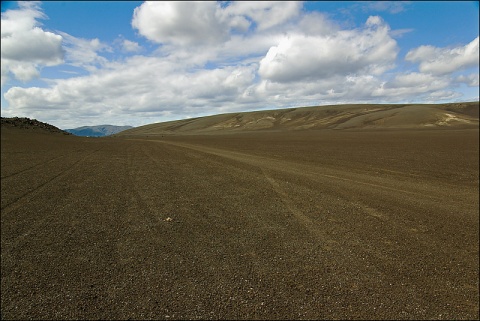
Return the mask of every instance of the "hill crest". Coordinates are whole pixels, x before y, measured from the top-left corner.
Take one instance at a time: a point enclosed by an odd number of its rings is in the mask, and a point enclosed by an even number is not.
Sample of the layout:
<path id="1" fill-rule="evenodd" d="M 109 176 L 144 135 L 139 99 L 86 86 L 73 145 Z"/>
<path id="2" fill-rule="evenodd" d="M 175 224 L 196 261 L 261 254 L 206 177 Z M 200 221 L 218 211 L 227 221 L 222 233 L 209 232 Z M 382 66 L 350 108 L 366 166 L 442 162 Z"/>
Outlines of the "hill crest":
<path id="1" fill-rule="evenodd" d="M 133 128 L 117 134 L 118 136 L 141 135 L 196 134 L 275 130 L 298 130 L 321 129 L 350 130 L 381 129 L 475 128 L 479 126 L 479 102 L 466 102 L 462 103 L 436 104 L 358 104 L 319 106 L 223 114 L 172 121 L 156 123 Z"/>

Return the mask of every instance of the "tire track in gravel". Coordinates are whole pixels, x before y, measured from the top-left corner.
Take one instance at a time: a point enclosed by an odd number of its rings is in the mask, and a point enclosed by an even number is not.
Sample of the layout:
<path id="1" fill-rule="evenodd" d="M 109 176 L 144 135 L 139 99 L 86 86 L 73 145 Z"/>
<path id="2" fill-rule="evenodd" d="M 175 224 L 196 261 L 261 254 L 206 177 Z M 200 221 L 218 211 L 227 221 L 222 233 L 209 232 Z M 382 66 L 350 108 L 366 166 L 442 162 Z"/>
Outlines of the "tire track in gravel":
<path id="1" fill-rule="evenodd" d="M 412 199 L 421 194 L 423 199 L 428 198 L 433 205 L 448 198 L 451 194 L 445 193 L 440 186 L 434 190 L 436 195 L 433 195 L 431 186 L 426 187 L 407 181 L 400 181 L 383 177 L 376 177 L 371 175 L 371 173 L 358 173 L 346 170 L 341 171 L 337 169 L 324 166 L 315 166 L 266 157 L 227 150 L 197 145 L 160 140 L 148 140 L 153 142 L 169 144 L 189 149 L 230 159 L 258 167 L 303 177 L 309 179 L 320 180 L 330 182 L 335 181 L 350 189 L 354 188 L 358 189 L 362 186 L 366 186 L 389 193 L 400 193 Z"/>
<path id="2" fill-rule="evenodd" d="M 155 144 L 149 141 L 149 145 L 141 145 L 139 150 L 136 151 L 138 157 L 150 160 L 149 170 L 155 169 L 154 172 L 165 171 L 166 166 L 170 167 L 174 164 L 169 163 L 174 157 L 167 154 L 172 153 L 179 153 L 177 147 L 173 146 L 165 145 L 160 148 L 160 144 Z M 182 161 L 183 165 L 176 164 L 174 169 L 169 167 L 168 171 L 175 170 L 177 179 L 183 179 L 184 175 L 190 175 L 189 173 L 192 169 L 189 164 L 199 163 L 203 166 L 197 165 L 197 167 L 201 167 L 211 165 L 224 167 L 229 166 L 222 162 L 204 156 L 209 154 L 200 154 L 195 151 L 184 153 L 185 149 L 181 148 L 182 157 L 186 157 Z M 145 182 L 134 176 L 136 175 L 131 169 L 130 175 L 134 192 L 145 206 L 150 208 L 154 208 L 159 206 L 156 200 L 152 199 L 150 190 L 146 190 L 142 186 Z M 158 222 L 163 222 L 169 215 L 173 215 L 167 210 L 162 209 L 158 211 L 164 214 L 162 217 L 160 214 L 151 213 L 154 222 L 158 225 Z M 204 199 L 200 196 L 188 195 L 188 201 L 201 201 Z M 167 161 L 167 163 L 162 162 L 163 157 L 159 157 L 158 151 L 169 156 L 164 156 Z M 221 198 L 232 198 L 232 195 L 217 195 Z M 133 167 L 133 162 L 129 167 Z M 242 196 L 234 196 L 239 198 Z"/>
<path id="3" fill-rule="evenodd" d="M 9 174 L 1 177 L 1 179 L 4 179 L 12 177 L 22 173 L 36 168 L 47 164 L 53 162 L 58 159 L 63 158 L 66 156 L 64 155 L 53 158 L 47 161 L 41 162 L 24 169 L 20 170 L 20 171 Z"/>
<path id="4" fill-rule="evenodd" d="M 274 191 L 278 194 L 282 201 L 289 210 L 294 216 L 297 220 L 302 225 L 313 235 L 318 239 L 322 240 L 322 248 L 328 251 L 332 249 L 332 245 L 338 242 L 327 238 L 321 232 L 318 228 L 317 224 L 300 210 L 293 202 L 288 194 L 272 176 L 268 174 L 268 170 L 261 168 L 263 174 L 267 180 L 271 185 Z"/>
<path id="5" fill-rule="evenodd" d="M 185 250 L 172 252 L 170 243 L 163 249 L 166 260 L 190 262 L 196 271 L 203 271 L 201 275 L 195 273 L 178 266 L 173 273 L 170 269 L 171 264 L 164 265 L 164 275 L 172 274 L 177 277 L 176 282 L 171 285 L 173 291 L 187 295 L 194 293 L 200 296 L 199 304 L 210 305 L 211 300 L 204 301 L 205 294 L 197 287 L 199 282 L 208 288 L 213 288 L 228 297 L 244 298 L 247 284 L 243 285 L 236 281 L 232 284 L 233 277 L 239 275 L 232 266 L 230 260 L 243 260 L 241 267 L 249 270 L 248 275 L 252 278 L 263 278 L 266 269 L 270 269 L 270 265 L 262 262 L 262 257 L 253 249 L 237 243 L 236 238 L 241 239 L 247 231 L 229 225 L 223 225 L 229 218 L 243 226 L 255 226 L 255 223 L 245 222 L 257 219 L 261 221 L 268 220 L 269 215 L 252 213 L 252 217 L 246 219 L 241 215 L 231 216 L 225 213 L 217 218 L 210 213 L 206 215 L 202 209 L 212 209 L 216 206 L 208 206 L 208 202 L 213 202 L 219 205 L 218 209 L 222 208 L 223 201 L 230 196 L 230 188 L 228 192 L 224 190 L 213 198 L 211 193 L 201 193 L 205 197 L 202 201 L 206 206 L 199 206 L 193 210 L 188 205 L 181 210 L 181 224 L 174 227 L 178 234 L 172 237 L 172 244 L 182 245 Z M 238 189 L 232 178 L 248 176 L 268 189 L 268 183 L 259 175 L 260 170 L 250 166 L 235 166 L 239 163 L 207 154 L 187 150 L 173 146 L 156 144 L 149 141 L 149 145 L 138 143 L 136 160 L 143 163 L 143 167 L 148 167 L 150 175 L 167 166 L 168 175 L 178 178 L 178 185 L 173 186 L 169 191 L 177 192 L 185 187 L 183 179 L 188 177 L 187 181 L 196 186 L 197 178 L 206 181 L 206 185 L 201 184 L 197 186 L 207 186 L 216 182 L 213 176 L 217 175 L 221 176 L 226 175 L 225 180 L 231 182 L 230 186 L 232 190 Z M 161 204 L 152 199 L 151 186 L 140 171 L 132 174 L 138 184 L 148 184 L 144 186 L 140 185 L 140 194 L 145 193 L 146 202 L 157 206 Z M 212 311 L 218 310 L 229 311 L 228 300 L 218 302 Z M 283 240 L 282 233 L 276 235 L 274 226 L 260 243 L 267 242 L 268 238 L 275 236 Z M 177 194 L 182 202 L 187 203 L 192 200 L 190 192 Z M 225 265 L 220 268 L 218 260 L 224 261 Z M 264 234 L 265 230 L 252 233 L 259 235 Z M 272 192 L 268 193 L 276 198 L 276 194 Z M 243 258 L 238 259 L 238 251 Z M 178 200 L 170 199 L 174 204 Z M 150 234 L 144 238 L 154 237 Z M 246 200 L 240 196 L 241 202 Z M 176 180 L 165 182 L 169 184 Z M 208 244 L 207 249 L 202 244 Z M 189 289 L 185 294 L 185 287 Z M 256 171 L 253 175 L 250 170 Z M 225 236 L 225 232 L 231 237 Z M 150 189 L 145 188 L 150 185 Z M 232 268 L 232 272 L 227 271 Z"/>
<path id="6" fill-rule="evenodd" d="M 309 234 L 319 241 L 319 246 L 323 251 L 322 256 L 327 258 L 332 266 L 341 267 L 345 269 L 345 273 L 339 273 L 334 270 L 332 273 L 336 278 L 340 280 L 353 271 L 359 272 L 363 275 L 375 274 L 378 282 L 391 284 L 395 281 L 388 272 L 391 267 L 403 263 L 394 258 L 379 251 L 377 247 L 373 247 L 367 242 L 362 244 L 358 235 L 347 240 L 342 239 L 341 235 L 329 235 L 322 224 L 317 222 L 302 211 L 301 207 L 296 205 L 294 200 L 295 196 L 291 195 L 287 189 L 282 187 L 280 183 L 271 175 L 267 169 L 261 168 L 263 174 L 266 179 L 271 185 L 273 189 L 279 196 L 281 200 L 300 224 L 307 230 Z M 382 213 L 365 204 L 358 201 L 356 197 L 347 197 L 342 199 L 348 204 L 347 207 L 359 206 L 365 214 L 375 217 L 384 221 L 385 219 Z M 417 302 L 422 299 L 421 294 L 411 293 Z M 371 281 L 366 279 L 361 282 L 367 284 Z M 332 195 L 345 196 L 341 194 L 335 194 L 339 191 L 335 191 Z M 344 230 L 348 231 L 350 227 L 344 227 Z"/>
<path id="7" fill-rule="evenodd" d="M 331 253 L 330 260 L 338 266 L 349 266 L 359 271 L 365 268 L 357 262 L 362 262 L 368 266 L 370 273 L 376 273 L 378 279 L 387 284 L 393 284 L 395 280 L 392 275 L 392 271 L 397 271 L 398 276 L 411 284 L 413 289 L 431 289 L 431 269 L 435 270 L 439 283 L 448 288 L 448 284 L 452 284 L 457 281 L 452 277 L 443 275 L 434 268 L 440 266 L 453 257 L 456 261 L 461 261 L 463 256 L 473 255 L 467 249 L 459 251 L 454 244 L 445 244 L 437 247 L 438 240 L 425 230 L 426 226 L 420 223 L 405 221 L 404 215 L 392 215 L 406 211 L 418 212 L 429 207 L 416 202 L 414 196 L 406 198 L 408 204 L 405 209 L 400 209 L 405 204 L 397 199 L 387 206 L 390 211 L 376 207 L 377 201 L 365 200 L 362 194 L 353 193 L 340 185 L 330 188 L 328 193 L 338 196 L 347 208 L 355 208 L 353 215 L 364 214 L 353 221 L 344 221 L 343 227 L 345 235 L 343 240 L 339 235 L 332 237 L 325 233 L 325 227 L 308 214 L 303 212 L 303 205 L 295 203 L 296 196 L 286 188 L 290 184 L 287 176 L 283 176 L 280 180 L 274 179 L 270 172 L 274 173 L 272 168 L 263 167 L 261 169 L 266 179 L 299 223 L 322 243 L 321 248 Z M 418 253 L 414 251 L 400 258 L 393 249 L 399 241 L 403 244 L 412 246 L 435 254 L 435 264 L 418 272 L 422 277 L 412 280 L 408 257 L 413 262 L 418 258 Z M 412 290 L 411 295 L 415 302 L 420 302 L 426 297 L 435 297 L 429 293 L 422 294 Z M 395 231 L 394 235 L 385 234 L 382 238 L 372 238 L 378 228 L 388 231 Z M 380 190 L 381 194 L 375 193 L 378 200 L 391 193 L 387 190 Z M 282 171 L 287 174 L 295 174 L 301 178 L 302 174 L 298 171 Z M 366 226 L 360 230 L 357 225 L 361 222 L 365 224 L 372 222 L 372 226 Z M 294 182 L 291 188 L 295 189 L 297 185 Z M 433 229 L 435 225 L 428 225 L 429 229 Z M 352 261 L 352 257 L 357 257 L 358 261 Z M 448 291 L 442 294 L 448 296 Z M 277 169 L 276 173 L 283 172 Z M 285 188 L 281 185 L 286 183 Z M 335 179 L 333 175 L 328 175 Z M 451 291 L 461 291 L 457 289 Z"/>
<path id="8" fill-rule="evenodd" d="M 135 199 L 145 211 L 147 215 L 146 217 L 149 221 L 147 224 L 148 227 L 157 227 L 161 224 L 161 220 L 158 216 L 153 213 L 152 208 L 155 208 L 155 204 L 153 204 L 149 201 L 147 196 L 142 194 L 140 185 L 138 183 L 138 179 L 135 178 L 138 174 L 134 171 L 139 169 L 135 165 L 134 157 L 145 156 L 152 161 L 158 168 L 159 166 L 158 162 L 145 148 L 143 145 L 139 147 L 142 150 L 138 150 L 139 146 L 135 146 L 136 150 L 129 153 L 128 171 L 129 179 L 132 182 L 129 188 Z M 152 167 L 147 167 L 151 170 L 152 170 Z M 142 160 L 142 165 L 144 162 Z"/>
<path id="9" fill-rule="evenodd" d="M 291 199 L 292 198 L 288 194 L 272 176 L 268 174 L 268 172 L 265 168 L 261 168 L 263 174 L 266 179 L 271 185 L 273 189 L 277 194 L 285 205 L 289 210 L 304 227 L 312 234 L 318 237 L 322 237 L 317 228 L 315 223 L 297 207 Z"/>
<path id="10" fill-rule="evenodd" d="M 307 164 L 294 162 L 238 152 L 195 144 L 174 142 L 163 140 L 146 140 L 153 142 L 175 146 L 228 159 L 279 174 L 292 175 L 304 181 L 308 181 L 328 187 L 330 191 L 350 200 L 355 196 L 354 200 L 364 213 L 388 224 L 394 224 L 409 232 L 415 232 L 424 229 L 423 225 L 412 226 L 411 222 L 404 223 L 396 217 L 392 217 L 376 206 L 383 208 L 385 204 L 396 204 L 397 210 L 406 206 L 412 210 L 421 211 L 425 213 L 438 211 L 443 212 L 448 211 L 463 216 L 467 219 L 471 219 L 472 213 L 478 213 L 478 195 L 465 188 L 455 185 L 455 195 L 452 195 L 452 187 L 449 182 L 425 181 L 420 181 L 414 178 L 407 179 L 373 174 L 367 171 L 360 173 L 353 168 L 333 168 L 329 166 Z M 457 208 L 467 208 L 467 211 L 459 212 Z M 368 206 L 363 200 L 368 200 Z M 428 218 L 433 224 L 437 223 Z M 380 198 L 382 203 L 377 202 Z"/>
<path id="11" fill-rule="evenodd" d="M 415 213 L 443 212 L 448 211 L 464 216 L 468 219 L 478 205 L 478 200 L 470 193 L 457 193 L 459 197 L 452 197 L 450 189 L 440 185 L 425 184 L 414 179 L 399 181 L 390 177 L 374 176 L 366 174 L 352 172 L 347 168 L 342 173 L 338 169 L 307 164 L 297 163 L 255 155 L 253 155 L 197 145 L 159 140 L 150 140 L 153 142 L 171 145 L 216 156 L 260 168 L 265 175 L 266 171 L 299 178 L 304 182 L 309 181 L 326 187 L 329 193 L 333 193 L 341 197 L 351 205 L 361 210 L 364 214 L 376 220 L 382 225 L 401 230 L 425 244 L 431 240 L 425 235 L 425 224 L 430 225 L 430 229 L 441 228 L 441 222 L 428 217 L 423 218 L 424 222 L 418 220 Z M 314 230 L 314 226 L 306 221 L 298 211 L 296 216 L 310 230 Z M 278 186 L 270 178 L 269 183 L 276 188 L 277 194 L 282 195 Z M 458 212 L 458 207 L 465 208 L 465 204 L 471 204 L 468 211 Z M 402 216 L 393 216 L 389 214 L 392 210 L 403 212 Z M 296 211 L 291 202 L 287 200 L 285 205 Z M 389 209 L 384 208 L 386 203 Z M 289 196 L 285 192 L 283 196 Z M 372 188 L 363 188 L 367 186 Z"/>
<path id="12" fill-rule="evenodd" d="M 383 226 L 389 226 L 394 230 L 401 231 L 417 242 L 429 247 L 428 243 L 432 241 L 430 236 L 425 233 L 425 224 L 430 224 L 430 229 L 434 229 L 437 224 L 440 229 L 443 223 L 440 221 L 436 222 L 426 215 L 422 218 L 425 222 L 408 220 L 408 215 L 414 220 L 416 213 L 433 213 L 437 211 L 444 212 L 449 211 L 468 218 L 475 210 L 478 199 L 471 193 L 464 195 L 457 193 L 460 197 L 452 197 L 451 190 L 441 185 L 435 186 L 414 180 L 404 181 L 398 181 L 394 179 L 350 172 L 348 168 L 341 172 L 337 169 L 290 162 L 261 156 L 253 155 L 197 145 L 159 140 L 152 140 L 153 142 L 164 143 L 217 156 L 258 167 L 289 209 L 310 232 L 315 231 L 315 223 L 298 209 L 290 199 L 288 192 L 283 190 L 278 182 L 274 180 L 269 173 L 274 173 L 306 179 L 326 187 L 329 192 L 339 196 L 351 206 L 355 207 L 363 213 L 376 220 Z M 389 215 L 383 207 L 387 204 L 388 211 L 402 212 L 402 216 Z M 458 212 L 458 208 L 465 208 L 465 200 L 469 205 L 469 210 L 464 212 Z M 362 188 L 362 186 L 374 187 L 369 189 Z M 345 177 L 350 174 L 353 178 Z M 381 205 L 382 209 L 376 208 Z"/>
<path id="13" fill-rule="evenodd" d="M 67 168 L 61 171 L 57 174 L 51 177 L 44 182 L 40 184 L 23 194 L 15 198 L 7 204 L 2 204 L 0 209 L 5 213 L 9 213 L 14 210 L 22 206 L 25 202 L 25 198 L 33 196 L 41 192 L 46 188 L 52 183 L 53 183 L 70 172 L 81 163 L 90 157 L 101 149 L 97 149 L 80 159 L 76 161 L 71 165 Z"/>
<path id="14" fill-rule="evenodd" d="M 128 204 L 124 210 L 129 214 L 125 216 L 128 233 L 123 237 L 117 240 L 115 247 L 117 264 L 123 267 L 127 267 L 132 265 L 140 252 L 138 248 L 138 236 L 142 235 L 144 242 L 149 241 L 156 237 L 153 235 L 159 232 L 158 228 L 160 223 L 159 220 L 155 220 L 150 205 L 140 191 L 143 182 L 139 175 L 141 168 L 148 168 L 149 171 L 154 171 L 150 164 L 145 164 L 145 159 L 142 146 L 144 144 L 129 144 L 125 151 L 125 163 L 122 169 L 122 177 L 125 181 L 123 189 L 123 196 L 128 199 Z M 115 295 L 122 295 L 126 290 L 124 283 L 121 287 L 116 289 Z"/>
<path id="15" fill-rule="evenodd" d="M 310 168 L 306 169 L 295 169 L 295 164 L 290 164 L 284 161 L 258 156 L 209 148 L 206 150 L 202 147 L 186 144 L 182 144 L 166 142 L 168 144 L 193 150 L 248 164 L 259 168 L 265 178 L 287 208 L 301 225 L 312 235 L 321 241 L 323 250 L 331 251 L 333 247 L 338 245 L 338 242 L 326 236 L 316 222 L 307 215 L 296 205 L 291 196 L 269 172 L 279 172 L 302 177 L 305 176 L 310 179 L 312 175 L 318 175 L 322 177 L 344 181 L 370 185 L 375 187 L 384 188 L 388 191 L 392 189 L 378 184 L 372 184 L 352 179 L 322 173 L 314 172 Z M 332 187 L 331 191 L 340 196 L 351 206 L 358 206 L 364 214 L 375 218 L 383 222 L 387 222 L 390 218 L 379 210 L 367 205 L 358 198 L 347 192 L 342 190 L 343 185 Z M 398 221 L 389 222 L 399 228 Z M 407 226 L 400 224 L 405 231 L 409 229 Z M 414 192 L 405 191 L 409 195 Z M 391 188 L 395 191 L 399 190 Z M 160 141 L 153 141 L 158 143 Z"/>

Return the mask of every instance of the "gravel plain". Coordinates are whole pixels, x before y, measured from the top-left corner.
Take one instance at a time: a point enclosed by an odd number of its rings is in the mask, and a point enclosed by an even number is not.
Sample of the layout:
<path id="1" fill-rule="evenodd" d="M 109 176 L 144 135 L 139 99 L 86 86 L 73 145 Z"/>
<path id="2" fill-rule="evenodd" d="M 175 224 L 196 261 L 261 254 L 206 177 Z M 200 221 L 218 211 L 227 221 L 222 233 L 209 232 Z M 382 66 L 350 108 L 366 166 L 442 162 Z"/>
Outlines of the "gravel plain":
<path id="1" fill-rule="evenodd" d="M 452 130 L 314 131 L 244 133 L 224 135 L 144 136 L 97 138 L 83 138 L 2 127 L 1 140 L 1 319 L 479 319 L 479 129 Z"/>

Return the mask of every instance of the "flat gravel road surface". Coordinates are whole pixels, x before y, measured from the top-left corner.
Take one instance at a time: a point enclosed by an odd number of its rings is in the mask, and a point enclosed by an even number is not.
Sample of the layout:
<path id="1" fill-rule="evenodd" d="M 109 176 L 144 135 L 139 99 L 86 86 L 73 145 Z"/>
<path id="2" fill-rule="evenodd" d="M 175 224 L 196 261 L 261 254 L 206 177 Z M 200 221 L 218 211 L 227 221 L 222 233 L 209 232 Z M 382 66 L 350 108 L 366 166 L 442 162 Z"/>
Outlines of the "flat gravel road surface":
<path id="1" fill-rule="evenodd" d="M 2 127 L 1 146 L 1 319 L 479 319 L 479 130 L 345 131 L 262 132 L 225 135 L 185 136 L 154 136 L 87 138 L 29 132 Z"/>

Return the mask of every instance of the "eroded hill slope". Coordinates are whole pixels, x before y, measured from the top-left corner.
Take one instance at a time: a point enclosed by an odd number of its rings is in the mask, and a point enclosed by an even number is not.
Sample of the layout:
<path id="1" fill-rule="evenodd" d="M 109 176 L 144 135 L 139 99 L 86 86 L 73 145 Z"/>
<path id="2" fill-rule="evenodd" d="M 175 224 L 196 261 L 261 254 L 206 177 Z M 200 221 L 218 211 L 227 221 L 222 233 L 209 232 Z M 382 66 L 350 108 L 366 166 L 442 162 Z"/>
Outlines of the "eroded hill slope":
<path id="1" fill-rule="evenodd" d="M 250 131 L 265 130 L 294 130 L 317 129 L 389 129 L 436 128 L 449 127 L 460 128 L 479 127 L 479 102 L 466 102 L 464 103 L 436 104 L 377 104 L 335 105 L 260 111 L 224 114 L 151 124 L 130 129 L 118 134 L 118 136 L 136 135 L 179 134 Z"/>

